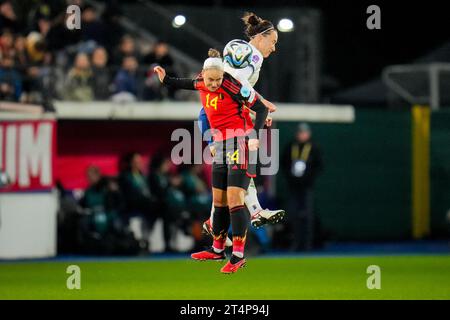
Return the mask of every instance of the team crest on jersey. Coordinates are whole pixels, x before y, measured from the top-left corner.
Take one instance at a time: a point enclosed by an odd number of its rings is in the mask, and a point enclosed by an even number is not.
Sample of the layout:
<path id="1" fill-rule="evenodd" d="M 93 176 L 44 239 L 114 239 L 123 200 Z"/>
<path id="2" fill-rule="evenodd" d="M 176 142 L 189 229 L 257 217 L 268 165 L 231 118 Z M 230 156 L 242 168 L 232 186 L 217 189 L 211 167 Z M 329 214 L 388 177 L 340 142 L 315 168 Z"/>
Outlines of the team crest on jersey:
<path id="1" fill-rule="evenodd" d="M 242 96 L 242 97 L 246 98 L 250 97 L 251 91 L 250 89 L 244 86 L 242 86 L 240 92 Z"/>
<path id="2" fill-rule="evenodd" d="M 259 56 L 258 55 L 254 55 L 252 59 L 253 62 L 256 63 L 260 60 Z"/>

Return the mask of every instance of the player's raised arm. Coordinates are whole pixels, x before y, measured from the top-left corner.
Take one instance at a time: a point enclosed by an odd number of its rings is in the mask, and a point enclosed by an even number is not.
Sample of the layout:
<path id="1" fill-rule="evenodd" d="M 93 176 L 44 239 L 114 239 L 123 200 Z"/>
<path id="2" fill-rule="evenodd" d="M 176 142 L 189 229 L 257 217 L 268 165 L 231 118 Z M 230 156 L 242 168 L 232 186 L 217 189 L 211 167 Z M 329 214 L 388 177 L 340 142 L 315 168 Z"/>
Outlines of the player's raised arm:
<path id="1" fill-rule="evenodd" d="M 268 115 L 269 110 L 266 107 L 261 101 L 259 97 L 258 96 L 252 105 L 250 110 L 254 112 L 255 114 L 254 126 L 253 130 L 254 129 L 256 133 L 256 138 L 254 137 L 250 138 L 248 142 L 248 146 L 250 151 L 256 151 L 259 147 L 259 130 L 263 128 L 266 122 Z"/>
<path id="2" fill-rule="evenodd" d="M 170 86 L 178 89 L 195 90 L 196 90 L 195 85 L 195 80 L 188 78 L 176 78 L 167 76 L 166 73 L 165 69 L 159 66 L 154 67 L 154 72 L 157 73 L 160 82 L 167 86 Z"/>
<path id="3" fill-rule="evenodd" d="M 255 111 L 256 114 L 254 124 L 254 128 L 257 132 L 264 127 L 268 114 L 268 110 L 269 111 L 259 98 L 255 101 L 255 102 L 251 108 L 251 110 Z"/>

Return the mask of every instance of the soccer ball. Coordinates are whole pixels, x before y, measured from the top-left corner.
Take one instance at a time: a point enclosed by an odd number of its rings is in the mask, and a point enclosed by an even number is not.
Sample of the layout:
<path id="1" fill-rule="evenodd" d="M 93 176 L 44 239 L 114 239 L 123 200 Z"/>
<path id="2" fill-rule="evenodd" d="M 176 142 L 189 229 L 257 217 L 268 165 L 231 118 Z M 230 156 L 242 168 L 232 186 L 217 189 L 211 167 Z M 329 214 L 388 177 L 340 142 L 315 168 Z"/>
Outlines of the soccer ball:
<path id="1" fill-rule="evenodd" d="M 225 49 L 224 60 L 227 63 L 233 68 L 237 69 L 241 68 L 245 68 L 251 64 L 251 60 L 253 51 L 251 47 L 245 42 L 233 41 L 227 45 Z"/>

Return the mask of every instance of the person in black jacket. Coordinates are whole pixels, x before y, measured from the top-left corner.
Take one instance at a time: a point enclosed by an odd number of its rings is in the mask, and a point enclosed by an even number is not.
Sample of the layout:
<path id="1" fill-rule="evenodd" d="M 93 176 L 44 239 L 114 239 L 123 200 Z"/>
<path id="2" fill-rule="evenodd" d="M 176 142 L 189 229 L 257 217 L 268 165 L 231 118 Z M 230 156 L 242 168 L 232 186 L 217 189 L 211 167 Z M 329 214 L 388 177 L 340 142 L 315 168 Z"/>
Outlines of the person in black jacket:
<path id="1" fill-rule="evenodd" d="M 111 70 L 107 67 L 108 59 L 108 53 L 104 47 L 97 47 L 92 54 L 92 60 L 93 82 L 93 88 L 94 96 L 95 100 L 108 100 L 110 97 L 112 92 L 111 87 L 111 83 L 112 79 Z"/>
<path id="2" fill-rule="evenodd" d="M 170 172 L 171 162 L 170 158 L 160 153 L 156 153 L 149 164 L 148 184 L 155 198 L 155 213 L 157 217 L 162 219 L 163 223 L 163 233 L 165 245 L 165 252 L 176 252 L 176 248 L 172 247 L 172 241 L 174 237 L 177 223 L 181 217 L 181 210 L 185 207 L 184 196 L 182 192 L 178 188 L 181 184 L 181 178 L 177 175 L 171 175 Z"/>
<path id="3" fill-rule="evenodd" d="M 141 155 L 137 152 L 130 152 L 121 159 L 119 180 L 118 180 L 125 204 L 122 218 L 127 225 L 132 217 L 139 217 L 143 218 L 142 237 L 146 242 L 149 238 L 150 232 L 157 218 L 155 199 L 151 192 L 146 178 L 143 172 L 143 160 Z"/>
<path id="4" fill-rule="evenodd" d="M 289 189 L 292 193 L 288 201 L 288 206 L 290 214 L 288 221 L 293 233 L 293 241 L 291 250 L 295 251 L 310 250 L 313 248 L 314 236 L 314 229 L 317 224 L 317 219 L 314 215 L 313 198 L 313 191 L 315 182 L 318 176 L 323 169 L 323 163 L 321 153 L 317 145 L 311 138 L 312 134 L 309 125 L 305 123 L 301 123 L 298 127 L 295 140 L 290 143 L 284 150 L 282 158 L 282 167 L 287 183 Z"/>
<path id="5" fill-rule="evenodd" d="M 156 42 L 152 51 L 143 57 L 142 63 L 150 67 L 147 73 L 147 78 L 145 82 L 144 96 L 145 100 L 163 100 L 167 94 L 168 99 L 175 99 L 176 88 L 172 87 L 164 87 L 158 80 L 157 74 L 152 70 L 154 66 L 160 66 L 166 70 L 167 74 L 171 77 L 177 77 L 175 62 L 171 56 L 168 43 L 162 40 Z"/>

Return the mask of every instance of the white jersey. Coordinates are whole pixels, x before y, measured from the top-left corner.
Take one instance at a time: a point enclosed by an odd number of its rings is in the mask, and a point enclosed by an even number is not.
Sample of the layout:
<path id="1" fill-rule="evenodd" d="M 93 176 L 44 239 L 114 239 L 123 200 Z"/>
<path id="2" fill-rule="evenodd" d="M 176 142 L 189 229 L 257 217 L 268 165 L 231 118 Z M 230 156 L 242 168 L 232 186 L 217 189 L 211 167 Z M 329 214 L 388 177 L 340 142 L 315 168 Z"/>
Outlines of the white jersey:
<path id="1" fill-rule="evenodd" d="M 260 51 L 255 47 L 251 44 L 243 40 L 235 39 L 226 44 L 223 54 L 224 58 L 230 50 L 228 49 L 232 48 L 232 52 L 248 52 L 252 54 L 248 58 L 248 63 L 243 64 L 242 68 L 237 67 L 225 59 L 224 62 L 224 71 L 228 73 L 241 82 L 245 87 L 249 87 L 253 92 L 253 87 L 258 80 L 261 67 L 264 59 Z"/>

